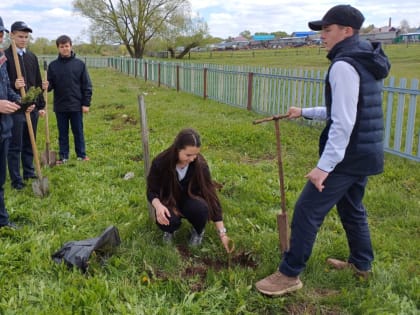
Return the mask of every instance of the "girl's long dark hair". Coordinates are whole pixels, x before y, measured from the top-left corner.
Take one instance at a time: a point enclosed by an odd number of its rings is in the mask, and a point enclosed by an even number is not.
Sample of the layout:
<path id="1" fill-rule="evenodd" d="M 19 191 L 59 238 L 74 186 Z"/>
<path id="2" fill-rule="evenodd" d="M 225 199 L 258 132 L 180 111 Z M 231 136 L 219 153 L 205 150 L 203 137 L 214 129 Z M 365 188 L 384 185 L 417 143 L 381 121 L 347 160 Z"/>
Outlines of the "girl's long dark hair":
<path id="1" fill-rule="evenodd" d="M 166 186 L 161 192 L 166 191 L 170 193 L 167 197 L 161 196 L 160 198 L 169 208 L 174 209 L 176 205 L 176 200 L 179 200 L 181 193 L 180 185 L 177 178 L 176 165 L 178 161 L 179 151 L 189 146 L 201 148 L 201 141 L 199 133 L 192 128 L 187 128 L 180 131 L 171 146 L 159 154 L 157 158 L 161 158 L 162 162 L 162 168 L 168 172 L 168 180 L 162 184 Z M 193 175 L 189 183 L 187 192 L 190 198 L 204 199 L 209 207 L 209 214 L 210 218 L 214 216 L 217 211 L 221 208 L 214 184 L 211 178 L 206 159 L 199 153 L 195 161 L 189 164 L 189 168 L 193 170 Z"/>

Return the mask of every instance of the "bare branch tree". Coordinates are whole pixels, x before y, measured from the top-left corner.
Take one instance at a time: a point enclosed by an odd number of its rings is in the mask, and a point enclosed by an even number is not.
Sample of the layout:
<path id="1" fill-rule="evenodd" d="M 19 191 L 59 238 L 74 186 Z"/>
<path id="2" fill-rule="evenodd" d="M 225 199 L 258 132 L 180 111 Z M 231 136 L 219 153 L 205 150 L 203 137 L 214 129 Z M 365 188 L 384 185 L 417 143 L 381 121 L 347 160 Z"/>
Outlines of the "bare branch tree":
<path id="1" fill-rule="evenodd" d="M 76 0 L 72 2 L 75 10 L 84 16 L 90 19 L 92 23 L 91 30 L 94 35 L 104 43 L 119 43 L 124 45 L 131 57 L 138 58 L 142 58 L 144 54 L 146 44 L 154 37 L 166 31 L 167 27 L 172 23 L 174 17 L 182 16 L 184 12 L 189 11 L 190 4 L 188 0 L 83 0 Z"/>

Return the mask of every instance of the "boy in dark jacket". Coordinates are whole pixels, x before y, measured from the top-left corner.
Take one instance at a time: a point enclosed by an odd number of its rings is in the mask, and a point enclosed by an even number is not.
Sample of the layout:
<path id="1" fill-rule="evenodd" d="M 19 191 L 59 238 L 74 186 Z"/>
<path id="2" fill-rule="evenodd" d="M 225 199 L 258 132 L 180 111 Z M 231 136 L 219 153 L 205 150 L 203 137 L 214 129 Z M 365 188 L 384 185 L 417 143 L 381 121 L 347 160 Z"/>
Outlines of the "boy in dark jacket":
<path id="1" fill-rule="evenodd" d="M 59 53 L 58 58 L 49 64 L 47 75 L 49 80 L 45 84 L 44 88 L 48 87 L 48 91 L 54 90 L 54 111 L 56 116 L 59 135 L 59 152 L 60 158 L 56 164 L 61 164 L 66 163 L 69 158 L 69 121 L 73 132 L 75 149 L 78 160 L 85 161 L 89 160 L 86 154 L 83 127 L 83 113 L 88 113 L 91 101 L 92 93 L 92 86 L 86 65 L 78 58 L 72 50 L 72 39 L 65 34 L 57 38 L 56 43 Z"/>
<path id="2" fill-rule="evenodd" d="M 15 21 L 11 27 L 11 34 L 15 42 L 21 70 L 23 78 L 18 79 L 12 48 L 8 48 L 5 52 L 7 59 L 7 68 L 11 85 L 18 94 L 22 86 L 26 91 L 32 87 L 42 87 L 42 79 L 37 56 L 27 49 L 27 45 L 29 40 L 29 33 L 32 33 L 32 29 L 24 22 L 20 21 Z M 23 174 L 23 179 L 27 180 L 31 178 L 36 178 L 33 162 L 33 155 L 32 148 L 25 116 L 23 112 L 19 112 L 12 115 L 13 121 L 12 137 L 9 144 L 8 161 L 8 166 L 12 187 L 15 189 L 20 190 L 25 186 L 20 172 L 20 166 L 22 162 Z M 30 114 L 34 135 L 36 136 L 37 125 L 39 116 L 45 116 L 45 103 L 42 93 L 35 103 L 35 109 Z"/>
<path id="3" fill-rule="evenodd" d="M 11 136 L 12 121 L 11 114 L 20 108 L 20 106 L 16 104 L 20 99 L 19 95 L 17 94 L 11 89 L 6 67 L 6 58 L 3 52 L 4 47 L 3 42 L 6 31 L 8 33 L 7 29 L 5 29 L 2 18 L 0 16 L 0 228 L 5 227 L 17 228 L 13 223 L 9 221 L 9 216 L 5 207 L 4 196 L 4 188 L 3 188 L 6 178 L 6 161 L 9 144 L 9 140 Z"/>

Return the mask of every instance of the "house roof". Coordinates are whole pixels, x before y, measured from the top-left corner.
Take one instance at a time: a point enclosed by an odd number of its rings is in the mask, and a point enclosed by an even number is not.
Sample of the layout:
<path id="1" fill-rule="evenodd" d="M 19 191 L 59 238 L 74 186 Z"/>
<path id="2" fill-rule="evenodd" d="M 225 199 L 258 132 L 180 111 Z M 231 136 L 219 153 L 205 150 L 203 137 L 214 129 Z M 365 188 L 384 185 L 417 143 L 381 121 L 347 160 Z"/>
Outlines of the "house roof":
<path id="1" fill-rule="evenodd" d="M 236 37 L 232 40 L 235 41 L 248 41 L 248 39 L 242 36 L 237 36 L 239 37 Z"/>
<path id="2" fill-rule="evenodd" d="M 292 33 L 292 37 L 305 37 L 317 34 L 317 32 L 313 31 L 297 31 L 299 32 L 294 32 Z"/>
<path id="3" fill-rule="evenodd" d="M 275 35 L 271 35 L 271 34 L 269 35 L 253 35 L 252 39 L 255 41 L 258 41 L 271 40 L 275 38 Z"/>
<path id="4" fill-rule="evenodd" d="M 371 33 L 375 33 L 392 32 L 397 30 L 397 29 L 391 26 L 381 26 L 383 27 L 375 28 L 371 31 Z"/>

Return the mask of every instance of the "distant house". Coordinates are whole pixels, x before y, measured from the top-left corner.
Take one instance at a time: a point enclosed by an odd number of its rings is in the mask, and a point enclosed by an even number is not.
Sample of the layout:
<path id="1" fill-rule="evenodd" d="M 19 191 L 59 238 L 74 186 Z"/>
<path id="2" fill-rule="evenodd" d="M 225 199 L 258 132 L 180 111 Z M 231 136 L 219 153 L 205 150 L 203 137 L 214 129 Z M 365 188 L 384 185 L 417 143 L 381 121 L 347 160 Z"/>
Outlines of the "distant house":
<path id="1" fill-rule="evenodd" d="M 397 29 L 391 26 L 382 26 L 384 27 L 374 28 L 371 32 L 364 34 L 360 34 L 360 38 L 374 42 L 380 42 L 383 44 L 390 44 L 395 42 L 397 37 L 400 35 L 400 30 Z"/>
<path id="2" fill-rule="evenodd" d="M 273 40 L 269 41 L 269 47 L 272 48 L 280 48 L 288 46 L 294 47 L 298 47 L 302 46 L 306 44 L 306 37 L 280 37 L 282 38 L 277 38 Z"/>
<path id="3" fill-rule="evenodd" d="M 269 42 L 274 39 L 275 39 L 275 35 L 270 34 L 268 35 L 253 35 L 251 41 L 249 41 L 249 48 L 254 49 L 270 48 L 269 47 Z"/>
<path id="4" fill-rule="evenodd" d="M 252 41 L 266 41 L 273 40 L 275 37 L 275 35 L 271 35 L 271 34 L 269 35 L 253 35 L 252 37 Z"/>
<path id="5" fill-rule="evenodd" d="M 248 39 L 242 36 L 237 36 L 239 37 L 235 37 L 233 40 L 233 41 L 240 42 L 249 41 Z"/>
<path id="6" fill-rule="evenodd" d="M 390 26 L 381 26 L 383 27 L 375 28 L 370 32 L 373 33 L 383 33 L 396 31 L 398 30 L 394 27 Z"/>
<path id="7" fill-rule="evenodd" d="M 251 40 L 249 43 L 249 48 L 252 49 L 258 49 L 269 48 L 269 44 L 268 46 L 269 41 L 257 40 Z"/>
<path id="8" fill-rule="evenodd" d="M 294 32 L 290 35 L 293 37 L 304 37 L 304 38 L 312 36 L 317 34 L 317 32 L 313 31 L 301 31 L 297 32 Z"/>
<path id="9" fill-rule="evenodd" d="M 249 43 L 250 41 L 246 38 L 242 36 L 237 36 L 239 37 L 235 37 L 232 42 L 234 46 L 233 46 L 235 50 L 242 49 L 248 49 L 249 47 Z"/>
<path id="10" fill-rule="evenodd" d="M 401 34 L 396 38 L 394 42 L 397 43 L 401 43 L 416 42 L 420 42 L 420 31 L 416 31 L 416 32 Z"/>

